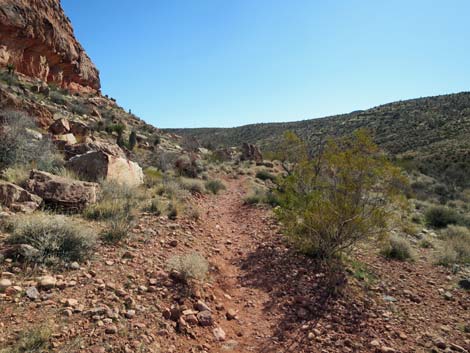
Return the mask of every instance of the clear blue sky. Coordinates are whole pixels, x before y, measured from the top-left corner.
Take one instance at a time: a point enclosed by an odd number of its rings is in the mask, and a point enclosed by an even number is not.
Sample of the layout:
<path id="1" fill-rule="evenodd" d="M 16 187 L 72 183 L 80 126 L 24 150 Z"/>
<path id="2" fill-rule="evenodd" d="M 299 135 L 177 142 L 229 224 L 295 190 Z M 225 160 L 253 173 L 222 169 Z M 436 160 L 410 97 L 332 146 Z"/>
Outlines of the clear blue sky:
<path id="1" fill-rule="evenodd" d="M 62 0 L 63 7 L 71 19 L 77 36 L 101 72 L 102 91 L 118 100 L 121 105 L 157 127 L 177 127 L 236 126 L 250 123 L 299 120 L 349 112 L 397 100 L 470 90 L 470 27 L 469 22 L 470 0 L 383 0 L 96 0 Z"/>

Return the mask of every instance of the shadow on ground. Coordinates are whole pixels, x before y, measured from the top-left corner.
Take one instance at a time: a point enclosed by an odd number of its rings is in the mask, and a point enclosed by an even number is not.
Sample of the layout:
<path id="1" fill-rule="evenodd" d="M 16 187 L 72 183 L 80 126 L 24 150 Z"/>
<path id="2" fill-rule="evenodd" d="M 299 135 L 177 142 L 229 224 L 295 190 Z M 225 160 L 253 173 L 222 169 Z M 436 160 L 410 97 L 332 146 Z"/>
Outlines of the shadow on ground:
<path id="1" fill-rule="evenodd" d="M 344 268 L 338 264 L 328 267 L 289 249 L 280 241 L 269 240 L 258 247 L 238 263 L 242 270 L 243 275 L 240 279 L 243 286 L 257 288 L 269 293 L 270 299 L 265 305 L 266 315 L 275 315 L 277 324 L 273 329 L 274 335 L 269 343 L 263 343 L 263 347 L 258 347 L 258 352 L 311 352 L 318 351 L 316 348 L 335 344 L 325 339 L 324 326 L 328 327 L 328 332 L 343 333 L 348 337 L 361 335 L 361 324 L 368 316 L 367 302 L 354 297 L 344 289 L 348 286 Z M 315 329 L 321 331 L 320 342 L 313 338 L 308 339 L 308 332 L 315 332 Z M 322 328 L 317 324 L 322 320 Z M 345 342 L 346 345 L 355 343 Z"/>

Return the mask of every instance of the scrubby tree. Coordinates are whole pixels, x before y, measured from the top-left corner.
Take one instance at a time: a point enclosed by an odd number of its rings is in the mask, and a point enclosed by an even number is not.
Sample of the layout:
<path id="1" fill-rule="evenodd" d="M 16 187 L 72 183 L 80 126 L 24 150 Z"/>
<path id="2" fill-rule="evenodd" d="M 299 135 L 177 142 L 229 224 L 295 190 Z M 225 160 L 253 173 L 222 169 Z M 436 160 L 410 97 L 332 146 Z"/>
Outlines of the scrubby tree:
<path id="1" fill-rule="evenodd" d="M 339 139 L 329 139 L 313 158 L 309 159 L 304 154 L 301 160 L 297 160 L 294 169 L 280 184 L 279 198 L 280 206 L 276 211 L 289 239 L 302 251 L 312 256 L 328 259 L 348 249 L 359 241 L 375 236 L 384 235 L 394 209 L 393 204 L 399 199 L 401 186 L 406 182 L 399 169 L 391 164 L 374 143 L 365 130 L 358 130 L 351 137 Z M 299 142 L 295 137 L 290 136 L 294 144 Z M 301 150 L 303 146 L 301 144 L 297 147 Z"/>
<path id="2" fill-rule="evenodd" d="M 137 135 L 135 131 L 132 131 L 129 136 L 129 140 L 128 145 L 129 143 L 129 149 L 132 151 L 135 147 L 137 143 Z"/>
<path id="3" fill-rule="evenodd" d="M 289 174 L 291 174 L 295 168 L 298 163 L 308 160 L 308 153 L 307 147 L 304 141 L 292 131 L 286 131 L 281 142 L 277 147 L 273 153 L 273 159 L 279 160 L 282 164 L 283 169 Z"/>

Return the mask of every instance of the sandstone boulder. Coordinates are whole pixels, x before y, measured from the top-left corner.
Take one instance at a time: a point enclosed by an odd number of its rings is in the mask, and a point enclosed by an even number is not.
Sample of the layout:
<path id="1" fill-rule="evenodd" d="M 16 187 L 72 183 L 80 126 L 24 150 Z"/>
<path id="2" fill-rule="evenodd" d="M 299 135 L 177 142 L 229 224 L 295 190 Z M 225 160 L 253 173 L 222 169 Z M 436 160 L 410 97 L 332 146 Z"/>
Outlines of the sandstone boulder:
<path id="1" fill-rule="evenodd" d="M 89 136 L 91 131 L 89 127 L 86 125 L 80 122 L 76 121 L 72 121 L 68 124 L 70 124 L 70 131 L 76 136 L 84 137 Z"/>
<path id="2" fill-rule="evenodd" d="M 109 180 L 113 180 L 120 183 L 131 185 L 139 185 L 143 183 L 143 172 L 141 167 L 136 163 L 124 158 L 112 155 L 103 151 L 93 151 L 71 158 L 67 163 L 66 167 L 79 175 L 90 181 Z"/>
<path id="3" fill-rule="evenodd" d="M 26 190 L 14 184 L 8 182 L 0 181 L 0 201 L 1 205 L 7 208 L 12 211 L 17 212 L 22 212 L 29 213 L 34 211 L 41 205 L 42 201 L 41 197 L 36 195 L 32 194 Z"/>
<path id="4" fill-rule="evenodd" d="M 68 120 L 64 118 L 60 118 L 60 119 L 55 120 L 53 124 L 49 127 L 48 131 L 55 135 L 61 135 L 68 134 L 70 131 L 70 125 Z"/>
<path id="5" fill-rule="evenodd" d="M 73 145 L 77 143 L 77 140 L 73 133 L 68 133 L 66 134 L 53 136 L 53 141 L 57 141 L 64 142 L 63 145 Z M 61 145 L 60 142 L 59 145 Z"/>
<path id="6" fill-rule="evenodd" d="M 70 146 L 65 146 L 65 156 L 67 160 L 73 157 L 94 151 L 96 152 L 100 151 L 111 155 L 116 157 L 127 158 L 124 152 L 118 145 L 102 142 L 92 141 L 94 142 L 86 142 L 77 144 Z"/>
<path id="7" fill-rule="evenodd" d="M 30 175 L 30 179 L 26 183 L 26 189 L 41 197 L 45 203 L 56 207 L 63 208 L 68 210 L 79 211 L 88 205 L 96 202 L 99 185 L 95 183 L 85 182 L 57 176 L 44 172 L 36 170 L 33 170 Z"/>
<path id="8" fill-rule="evenodd" d="M 242 153 L 240 159 L 243 161 L 250 161 L 261 162 L 263 161 L 263 157 L 259 149 L 256 145 L 245 143 L 243 143 L 242 148 Z"/>

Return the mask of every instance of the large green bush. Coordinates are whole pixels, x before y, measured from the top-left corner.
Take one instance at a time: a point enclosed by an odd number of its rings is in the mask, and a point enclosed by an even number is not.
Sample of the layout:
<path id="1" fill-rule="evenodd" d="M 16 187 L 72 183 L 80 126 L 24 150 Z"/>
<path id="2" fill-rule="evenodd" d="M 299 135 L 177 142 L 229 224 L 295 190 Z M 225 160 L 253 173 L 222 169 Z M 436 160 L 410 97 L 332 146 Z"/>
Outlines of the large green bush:
<path id="1" fill-rule="evenodd" d="M 348 138 L 336 140 L 330 139 L 313 160 L 300 160 L 292 170 L 290 175 L 281 181 L 279 197 L 280 205 L 276 212 L 287 236 L 300 250 L 312 256 L 327 259 L 333 257 L 343 251 L 348 249 L 359 241 L 376 236 L 384 235 L 398 200 L 405 181 L 399 169 L 393 166 L 380 152 L 365 131 L 357 131 L 354 135 Z"/>

